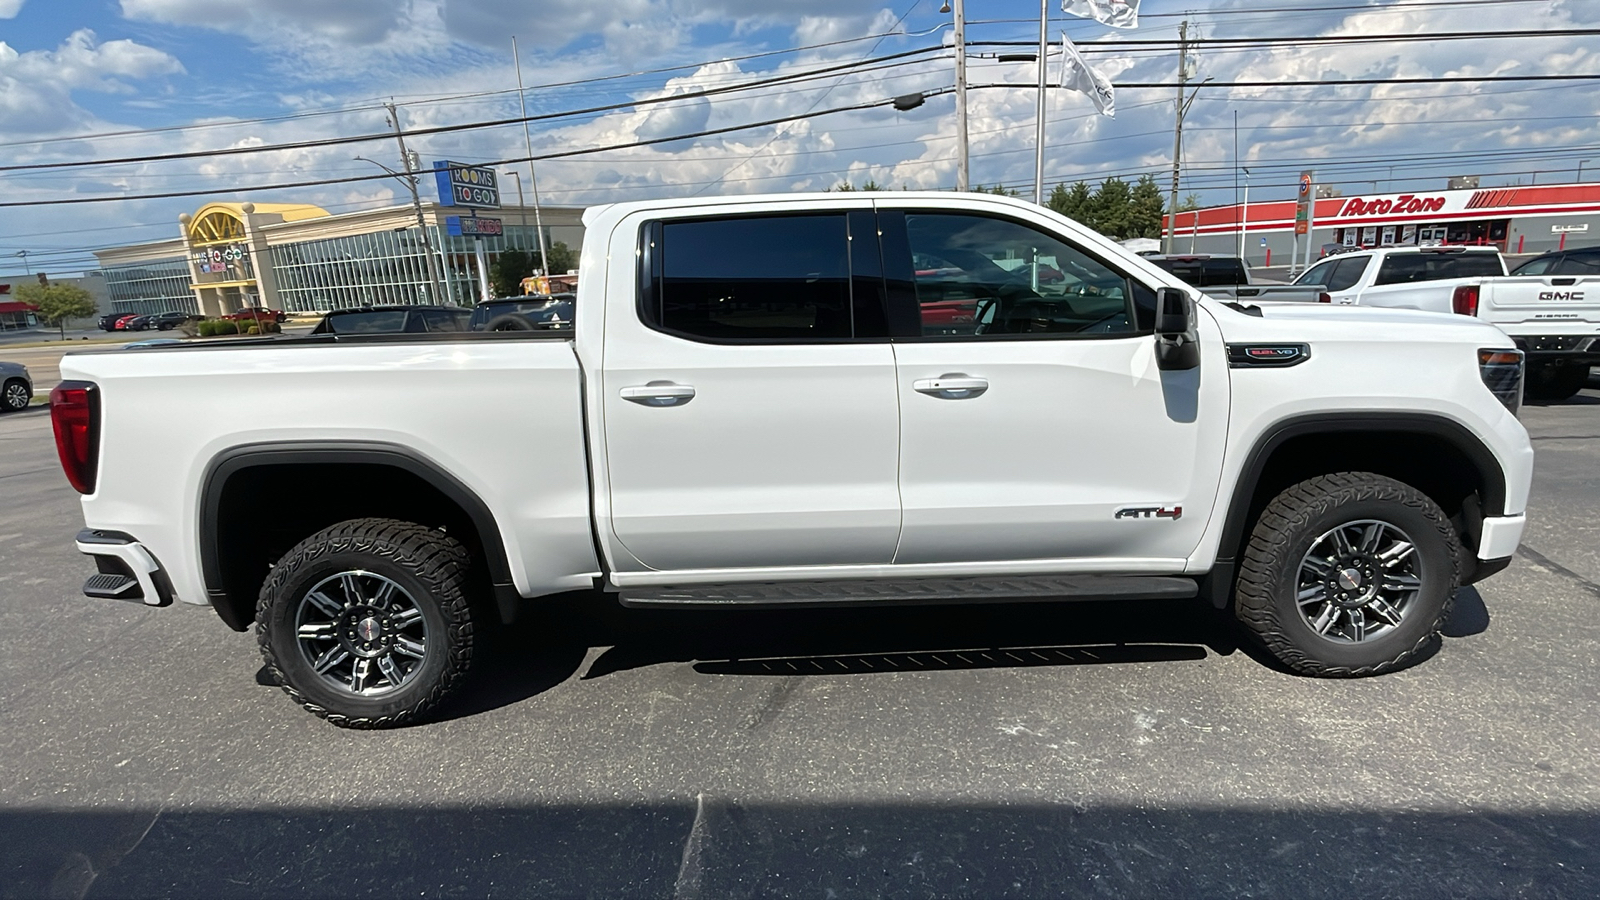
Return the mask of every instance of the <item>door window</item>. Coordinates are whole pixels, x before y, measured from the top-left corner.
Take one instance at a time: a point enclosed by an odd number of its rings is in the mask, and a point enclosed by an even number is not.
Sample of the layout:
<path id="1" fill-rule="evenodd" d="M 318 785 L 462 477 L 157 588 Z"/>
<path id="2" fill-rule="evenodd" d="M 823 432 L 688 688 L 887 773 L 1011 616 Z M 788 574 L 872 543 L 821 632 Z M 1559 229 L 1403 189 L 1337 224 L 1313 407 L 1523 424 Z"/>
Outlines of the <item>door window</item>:
<path id="1" fill-rule="evenodd" d="M 1600 274 L 1600 255 L 1588 254 L 1568 254 L 1554 269 L 1554 274 L 1567 275 L 1593 275 Z"/>
<path id="2" fill-rule="evenodd" d="M 1551 271 L 1557 261 L 1555 257 L 1547 257 L 1532 260 L 1515 270 L 1512 274 L 1520 276 L 1528 276 L 1543 275 Z"/>
<path id="3" fill-rule="evenodd" d="M 647 229 L 646 248 L 651 274 L 645 292 L 643 313 L 647 323 L 663 331 L 713 341 L 752 339 L 791 342 L 860 338 L 853 321 L 847 216 L 842 214 L 742 217 L 666 221 Z"/>
<path id="4" fill-rule="evenodd" d="M 1010 220 L 966 214 L 907 212 L 905 220 L 923 336 L 1116 336 L 1137 333 L 1128 279 L 1082 251 L 1049 234 Z"/>
<path id="5" fill-rule="evenodd" d="M 1326 286 L 1329 292 L 1337 292 L 1349 290 L 1359 282 L 1370 262 L 1370 258 L 1362 257 L 1335 260 L 1333 270 L 1328 276 L 1329 280 Z"/>
<path id="6" fill-rule="evenodd" d="M 1298 285 L 1327 285 L 1327 280 L 1332 277 L 1334 268 L 1339 260 L 1330 260 L 1318 264 L 1305 272 L 1294 283 Z"/>

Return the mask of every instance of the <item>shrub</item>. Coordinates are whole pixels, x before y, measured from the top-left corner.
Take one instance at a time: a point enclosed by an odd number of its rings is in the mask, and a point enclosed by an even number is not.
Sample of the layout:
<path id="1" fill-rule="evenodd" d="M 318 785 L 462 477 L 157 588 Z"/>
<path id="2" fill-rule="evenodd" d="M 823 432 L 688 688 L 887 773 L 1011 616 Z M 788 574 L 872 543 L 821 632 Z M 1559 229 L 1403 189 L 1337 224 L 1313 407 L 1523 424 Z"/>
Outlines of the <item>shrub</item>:
<path id="1" fill-rule="evenodd" d="M 237 334 L 239 330 L 237 325 L 234 321 L 228 320 L 219 320 L 215 323 L 216 327 L 214 333 L 217 335 L 232 335 Z"/>
<path id="2" fill-rule="evenodd" d="M 203 319 L 197 325 L 197 332 L 200 337 L 214 337 L 217 333 L 217 321 L 209 319 Z"/>
<path id="3" fill-rule="evenodd" d="M 257 335 L 261 333 L 260 329 L 256 324 L 251 324 L 246 329 L 245 334 L 250 335 Z"/>

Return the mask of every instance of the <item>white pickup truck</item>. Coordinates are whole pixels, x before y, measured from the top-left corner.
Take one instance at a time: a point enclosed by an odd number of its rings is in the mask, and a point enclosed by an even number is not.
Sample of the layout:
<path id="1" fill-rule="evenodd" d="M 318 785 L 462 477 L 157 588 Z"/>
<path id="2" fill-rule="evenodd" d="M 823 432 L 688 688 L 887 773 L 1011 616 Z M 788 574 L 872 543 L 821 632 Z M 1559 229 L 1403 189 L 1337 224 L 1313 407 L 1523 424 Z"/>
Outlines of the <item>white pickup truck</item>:
<path id="1" fill-rule="evenodd" d="M 1332 303 L 1452 313 L 1475 317 L 1502 328 L 1527 355 L 1527 395 L 1535 400 L 1564 400 L 1585 387 L 1591 365 L 1600 364 L 1600 275 L 1548 274 L 1506 276 L 1503 260 L 1493 248 L 1456 247 L 1382 248 L 1338 255 L 1308 269 L 1296 283 L 1325 285 Z"/>
<path id="2" fill-rule="evenodd" d="M 1291 303 L 1265 308 L 1215 302 L 1076 223 L 1029 204 L 990 195 L 890 192 L 623 203 L 590 209 L 572 330 L 243 338 L 68 355 L 51 406 L 59 453 L 87 520 L 76 545 L 98 564 L 84 592 L 154 605 L 208 603 L 229 627 L 254 630 L 270 673 L 304 708 L 346 727 L 379 727 L 421 718 L 460 683 L 481 632 L 558 592 L 592 590 L 599 602 L 668 609 L 1197 597 L 1227 610 L 1286 666 L 1313 676 L 1371 675 L 1409 664 L 1435 638 L 1457 588 L 1507 565 L 1523 533 L 1533 454 L 1517 413 L 1523 360 L 1501 331 L 1460 316 Z"/>

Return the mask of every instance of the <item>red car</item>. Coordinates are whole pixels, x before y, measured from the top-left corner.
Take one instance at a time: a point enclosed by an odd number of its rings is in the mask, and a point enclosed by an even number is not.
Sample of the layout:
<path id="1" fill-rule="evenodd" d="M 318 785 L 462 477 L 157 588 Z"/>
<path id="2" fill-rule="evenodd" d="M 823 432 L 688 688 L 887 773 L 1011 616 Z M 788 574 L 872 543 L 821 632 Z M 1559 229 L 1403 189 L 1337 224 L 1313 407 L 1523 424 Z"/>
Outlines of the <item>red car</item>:
<path id="1" fill-rule="evenodd" d="M 249 321 L 282 323 L 287 317 L 284 311 L 265 308 L 245 308 L 233 313 L 222 315 L 221 319 L 236 321 Z"/>
<path id="2" fill-rule="evenodd" d="M 111 330 L 128 330 L 128 326 L 134 319 L 139 318 L 139 314 L 132 314 L 119 317 L 114 323 Z"/>

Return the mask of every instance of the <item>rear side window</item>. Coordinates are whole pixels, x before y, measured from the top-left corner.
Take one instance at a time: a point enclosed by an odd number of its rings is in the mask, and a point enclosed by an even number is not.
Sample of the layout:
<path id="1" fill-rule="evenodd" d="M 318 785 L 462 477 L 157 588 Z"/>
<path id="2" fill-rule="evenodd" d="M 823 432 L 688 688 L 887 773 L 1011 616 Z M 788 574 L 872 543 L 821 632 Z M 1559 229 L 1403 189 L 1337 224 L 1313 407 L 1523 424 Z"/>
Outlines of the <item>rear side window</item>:
<path id="1" fill-rule="evenodd" d="M 1600 255 L 1592 254 L 1568 254 L 1554 270 L 1554 274 L 1567 275 L 1595 275 L 1600 274 Z"/>
<path id="2" fill-rule="evenodd" d="M 1504 274 L 1503 266 L 1497 254 L 1481 253 L 1443 254 L 1438 253 L 1392 254 L 1383 261 L 1375 281 L 1376 285 L 1415 283 L 1458 278 L 1485 276 L 1499 276 Z"/>
<path id="3" fill-rule="evenodd" d="M 381 310 L 379 311 L 348 313 L 329 316 L 325 321 L 328 331 L 338 334 L 369 334 L 402 333 L 407 327 L 407 310 Z"/>
<path id="4" fill-rule="evenodd" d="M 850 255 L 846 214 L 743 217 L 667 221 L 647 230 L 652 276 L 644 297 L 646 322 L 666 331 L 715 340 L 753 339 L 795 341 L 856 338 L 852 317 Z"/>

